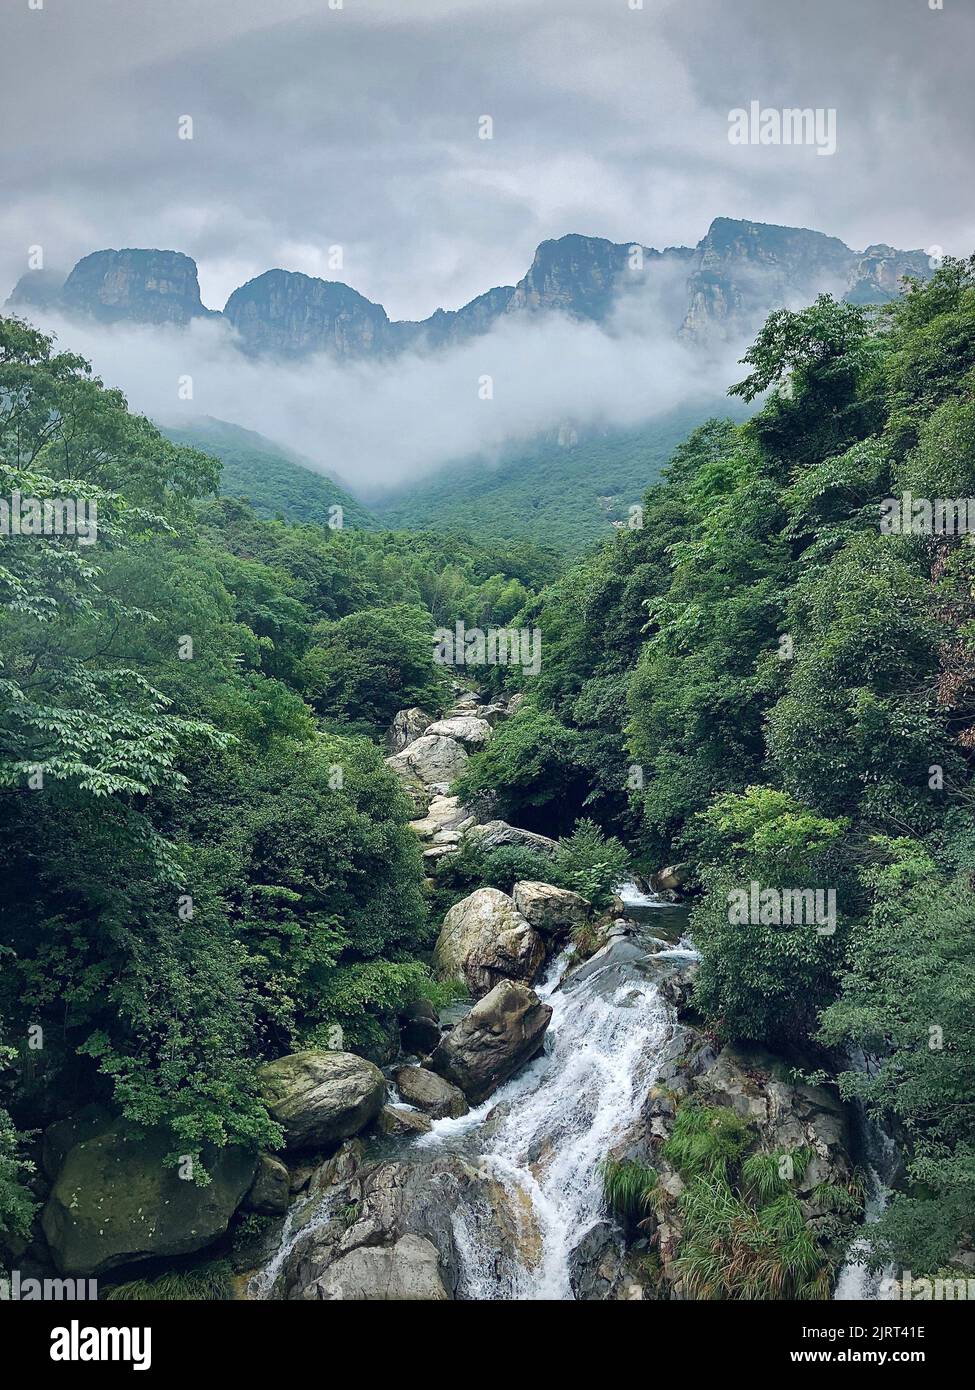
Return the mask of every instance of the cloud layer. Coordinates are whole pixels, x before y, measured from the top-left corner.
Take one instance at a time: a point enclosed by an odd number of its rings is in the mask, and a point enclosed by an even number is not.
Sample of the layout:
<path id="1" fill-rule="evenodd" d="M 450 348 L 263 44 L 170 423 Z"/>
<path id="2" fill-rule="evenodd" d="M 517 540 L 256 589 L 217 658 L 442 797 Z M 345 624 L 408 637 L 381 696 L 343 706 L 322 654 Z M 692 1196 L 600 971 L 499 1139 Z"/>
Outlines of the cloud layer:
<path id="1" fill-rule="evenodd" d="M 955 0 L 936 12 L 919 0 L 653 0 L 498 0 L 344 0 L 339 10 L 325 0 L 153 0 L 86 0 L 83 6 L 48 0 L 42 10 L 8 4 L 0 17 L 3 206 L 0 210 L 0 297 L 26 268 L 28 247 L 42 245 L 48 266 L 68 268 L 80 255 L 102 246 L 158 246 L 184 250 L 199 261 L 205 302 L 219 308 L 234 286 L 273 265 L 325 274 L 329 246 L 344 247 L 344 279 L 400 317 L 422 317 L 522 275 L 539 240 L 573 231 L 656 245 L 697 242 L 715 214 L 817 227 L 860 247 L 875 241 L 967 252 L 975 243 L 969 160 L 975 122 L 970 76 L 975 10 Z M 727 142 L 727 112 L 754 99 L 771 106 L 835 107 L 838 153 L 819 159 L 812 148 L 734 147 Z M 492 115 L 494 139 L 478 139 L 478 117 Z M 193 140 L 177 139 L 182 115 L 193 116 Z"/>

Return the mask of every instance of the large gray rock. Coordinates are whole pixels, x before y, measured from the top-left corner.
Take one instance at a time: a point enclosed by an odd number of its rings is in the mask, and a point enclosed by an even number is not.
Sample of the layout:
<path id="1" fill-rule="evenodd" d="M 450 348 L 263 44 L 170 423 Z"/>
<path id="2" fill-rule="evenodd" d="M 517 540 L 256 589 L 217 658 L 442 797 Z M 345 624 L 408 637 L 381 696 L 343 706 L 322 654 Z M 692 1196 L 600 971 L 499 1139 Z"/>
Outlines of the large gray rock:
<path id="1" fill-rule="evenodd" d="M 386 736 L 387 746 L 392 754 L 396 754 L 418 738 L 426 731 L 431 722 L 431 717 L 418 706 L 397 711 Z"/>
<path id="2" fill-rule="evenodd" d="M 425 733 L 432 736 L 443 736 L 455 739 L 472 752 L 483 748 L 490 739 L 492 732 L 491 725 L 484 719 L 472 716 L 456 716 L 443 719 L 431 724 Z"/>
<path id="3" fill-rule="evenodd" d="M 377 1122 L 379 1132 L 390 1137 L 412 1136 L 429 1131 L 433 1125 L 429 1117 L 419 1111 L 386 1104 L 381 1110 Z"/>
<path id="4" fill-rule="evenodd" d="M 167 1130 L 140 1132 L 119 1119 L 68 1148 L 41 1218 L 44 1232 L 57 1268 L 65 1275 L 97 1276 L 116 1267 L 151 1258 L 188 1254 L 202 1249 L 226 1233 L 231 1218 L 252 1184 L 256 1160 L 254 1153 L 238 1147 L 204 1151 L 203 1162 L 211 1181 L 203 1187 L 193 1179 L 199 1175 L 186 1163 L 176 1168 L 164 1162 L 173 1150 L 173 1135 Z"/>
<path id="5" fill-rule="evenodd" d="M 592 904 L 582 896 L 569 890 L 539 881 L 520 881 L 514 884 L 512 895 L 514 903 L 530 925 L 543 934 L 557 934 L 570 931 L 573 927 L 587 923 L 592 913 Z"/>
<path id="6" fill-rule="evenodd" d="M 458 839 L 463 831 L 475 823 L 471 812 L 460 803 L 459 797 L 453 796 L 434 795 L 429 804 L 424 817 L 410 822 L 411 827 L 422 839 L 431 839 L 444 832 L 450 832 Z"/>
<path id="7" fill-rule="evenodd" d="M 449 1297 L 440 1276 L 438 1251 L 431 1242 L 420 1236 L 407 1234 L 391 1246 L 360 1247 L 334 1261 L 323 1276 L 305 1288 L 301 1298 L 311 1300 L 370 1301 L 447 1301 Z"/>
<path id="8" fill-rule="evenodd" d="M 406 782 L 417 779 L 426 786 L 448 784 L 463 774 L 468 762 L 468 754 L 462 745 L 453 738 L 434 735 L 423 735 L 395 755 L 386 759 L 386 763 Z"/>
<path id="9" fill-rule="evenodd" d="M 394 1082 L 403 1100 L 436 1119 L 447 1117 L 457 1118 L 467 1113 L 469 1108 L 463 1093 L 455 1086 L 434 1072 L 422 1067 L 400 1067 L 394 1074 Z"/>
<path id="10" fill-rule="evenodd" d="M 501 820 L 496 819 L 472 827 L 466 832 L 468 836 L 476 840 L 483 849 L 487 850 L 510 845 L 521 845 L 545 853 L 555 853 L 558 848 L 558 842 L 543 835 L 513 826 Z"/>
<path id="11" fill-rule="evenodd" d="M 263 1214 L 274 1215 L 281 1215 L 285 1213 L 289 1204 L 290 1194 L 290 1176 L 288 1168 L 279 1160 L 268 1154 L 260 1153 L 258 1159 L 256 1175 L 244 1203 L 247 1209 Z"/>
<path id="12" fill-rule="evenodd" d="M 363 1058 L 347 1052 L 311 1050 L 285 1056 L 261 1068 L 259 1075 L 262 1096 L 272 1117 L 283 1127 L 288 1150 L 308 1150 L 321 1149 L 360 1132 L 376 1117 L 385 1097 L 385 1081 L 378 1067 Z"/>
<path id="13" fill-rule="evenodd" d="M 545 946 L 541 937 L 519 912 L 511 898 L 499 890 L 486 887 L 477 890 L 451 908 L 446 915 L 435 947 L 433 959 L 434 970 L 439 977 L 464 983 L 473 997 L 477 998 L 487 993 L 501 979 L 516 979 L 532 982 L 545 958 Z"/>
<path id="14" fill-rule="evenodd" d="M 539 1001 L 537 995 L 522 982 L 502 981 L 474 1006 L 466 1017 L 444 1037 L 429 1062 L 429 1067 L 461 1089 L 472 1105 L 480 1104 L 539 1050 L 553 1010 Z"/>
<path id="15" fill-rule="evenodd" d="M 513 1201 L 502 1184 L 455 1154 L 426 1156 L 422 1161 L 386 1161 L 349 1173 L 345 1181 L 322 1191 L 299 1216 L 294 1229 L 295 1239 L 277 1273 L 274 1296 L 287 1299 L 322 1296 L 317 1292 L 306 1292 L 351 1252 L 363 1249 L 391 1249 L 407 1236 L 416 1236 L 432 1245 L 438 1256 L 438 1275 L 450 1299 L 462 1293 L 462 1260 L 455 1241 L 455 1214 L 462 1207 L 476 1224 L 484 1249 L 500 1253 L 518 1249 L 522 1263 L 537 1263 L 542 1241 L 530 1211 Z M 349 1289 L 369 1284 L 361 1264 L 343 1265 L 326 1287 L 331 1298 L 337 1283 L 346 1281 Z M 429 1256 L 421 1262 L 430 1270 Z"/>

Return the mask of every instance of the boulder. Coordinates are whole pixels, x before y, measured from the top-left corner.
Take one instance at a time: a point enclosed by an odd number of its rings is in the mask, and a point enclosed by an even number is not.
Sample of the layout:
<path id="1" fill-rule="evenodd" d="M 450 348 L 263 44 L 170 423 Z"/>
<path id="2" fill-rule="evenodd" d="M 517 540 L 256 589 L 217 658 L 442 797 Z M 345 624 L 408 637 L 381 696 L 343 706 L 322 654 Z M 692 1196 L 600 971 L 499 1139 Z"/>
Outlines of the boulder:
<path id="1" fill-rule="evenodd" d="M 402 1008 L 399 1016 L 401 1047 L 404 1052 L 424 1056 L 435 1048 L 440 1038 L 440 1030 L 437 1011 L 429 1000 L 421 997 Z"/>
<path id="2" fill-rule="evenodd" d="M 493 727 L 500 722 L 508 717 L 508 708 L 506 703 L 494 703 L 480 706 L 476 709 L 476 716 L 486 722 Z"/>
<path id="3" fill-rule="evenodd" d="M 471 826 L 466 833 L 470 837 L 476 839 L 483 849 L 487 850 L 509 845 L 521 845 L 545 853 L 555 853 L 558 848 L 558 842 L 543 835 L 513 826 L 501 820 L 491 820 L 483 824 Z"/>
<path id="4" fill-rule="evenodd" d="M 202 1164 L 211 1179 L 206 1186 L 198 1184 L 188 1163 L 175 1167 L 165 1161 L 173 1153 L 173 1135 L 166 1129 L 139 1130 L 117 1119 L 103 1129 L 81 1140 L 67 1151 L 42 1216 L 43 1229 L 56 1266 L 63 1275 L 96 1277 L 114 1268 L 146 1259 L 190 1254 L 204 1248 L 225 1234 L 232 1216 L 253 1182 L 256 1160 L 253 1152 L 237 1147 L 203 1151 Z"/>
<path id="5" fill-rule="evenodd" d="M 349 1052 L 309 1050 L 285 1056 L 261 1068 L 259 1075 L 262 1095 L 271 1115 L 283 1128 L 288 1150 L 311 1150 L 322 1149 L 361 1131 L 377 1116 L 385 1097 L 385 1080 L 377 1065 Z"/>
<path id="6" fill-rule="evenodd" d="M 480 997 L 493 988 L 499 978 L 532 981 L 545 958 L 545 946 L 541 937 L 519 912 L 511 898 L 498 889 L 485 887 L 477 890 L 451 908 L 446 915 L 434 950 L 433 965 L 438 977 L 455 979 L 465 984 L 474 998 Z"/>
<path id="7" fill-rule="evenodd" d="M 455 1086 L 436 1073 L 421 1067 L 401 1067 L 394 1074 L 393 1079 L 399 1093 L 404 1101 L 436 1119 L 447 1117 L 456 1118 L 466 1114 L 469 1108 L 463 1093 Z"/>
<path id="8" fill-rule="evenodd" d="M 666 892 L 678 892 L 686 886 L 690 875 L 690 866 L 686 864 L 678 864 L 665 867 L 651 876 L 650 883 L 653 889 Z"/>
<path id="9" fill-rule="evenodd" d="M 498 984 L 444 1037 L 430 1060 L 430 1068 L 461 1089 L 472 1105 L 480 1104 L 539 1050 L 553 1010 L 539 1001 L 537 995 L 523 983 L 504 980 Z"/>
<path id="10" fill-rule="evenodd" d="M 588 921 L 592 912 L 592 904 L 580 895 L 569 890 L 539 881 L 520 881 L 514 884 L 512 895 L 515 905 L 531 926 L 543 934 L 556 934 L 568 932 L 574 927 Z"/>
<path id="11" fill-rule="evenodd" d="M 517 713 L 524 703 L 526 698 L 524 693 L 519 692 L 512 695 L 507 702 L 507 715 L 510 717 Z"/>
<path id="12" fill-rule="evenodd" d="M 417 706 L 397 711 L 386 736 L 387 746 L 392 754 L 398 753 L 424 733 L 432 721 L 430 716 Z"/>
<path id="13" fill-rule="evenodd" d="M 462 806 L 457 796 L 434 795 L 424 817 L 410 822 L 411 827 L 422 839 L 430 839 L 444 831 L 453 831 L 459 837 L 462 832 L 474 823 L 474 817 L 466 807 Z"/>
<path id="14" fill-rule="evenodd" d="M 434 735 L 423 735 L 395 755 L 386 759 L 386 764 L 408 783 L 416 779 L 428 787 L 452 782 L 464 772 L 468 762 L 468 754 L 462 745 L 453 738 Z"/>
<path id="15" fill-rule="evenodd" d="M 290 1176 L 288 1168 L 279 1160 L 268 1154 L 260 1153 L 258 1158 L 256 1175 L 244 1203 L 245 1207 L 249 1210 L 268 1215 L 281 1215 L 285 1213 L 289 1204 L 290 1192 Z"/>
<path id="16" fill-rule="evenodd" d="M 360 1247 L 334 1261 L 323 1276 L 305 1288 L 301 1298 L 313 1300 L 370 1301 L 447 1301 L 449 1297 L 440 1276 L 438 1251 L 431 1242 L 420 1236 L 407 1234 L 391 1246 Z"/>
<path id="17" fill-rule="evenodd" d="M 467 716 L 455 716 L 440 720 L 432 724 L 425 732 L 431 736 L 441 736 L 453 738 L 463 745 L 470 751 L 476 751 L 484 747 L 490 739 L 492 732 L 491 725 L 481 717 Z"/>
<path id="18" fill-rule="evenodd" d="M 377 1121 L 377 1127 L 382 1134 L 391 1137 L 411 1136 L 429 1131 L 433 1125 L 430 1118 L 419 1111 L 398 1106 L 386 1105 L 381 1109 Z"/>

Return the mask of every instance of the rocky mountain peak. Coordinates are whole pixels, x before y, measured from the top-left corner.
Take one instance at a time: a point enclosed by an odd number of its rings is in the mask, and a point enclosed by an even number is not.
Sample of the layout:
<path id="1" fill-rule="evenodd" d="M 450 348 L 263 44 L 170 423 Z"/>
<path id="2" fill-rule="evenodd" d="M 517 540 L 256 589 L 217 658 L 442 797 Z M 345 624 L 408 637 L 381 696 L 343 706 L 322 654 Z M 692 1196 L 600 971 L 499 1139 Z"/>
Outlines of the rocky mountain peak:
<path id="1" fill-rule="evenodd" d="M 390 347 L 389 322 L 385 310 L 343 283 L 322 280 L 301 273 L 275 269 L 260 275 L 232 293 L 223 312 L 249 350 L 284 355 L 304 355 L 327 350 L 341 356 L 364 356 L 384 352 Z"/>
<path id="2" fill-rule="evenodd" d="M 196 262 L 179 251 L 150 249 L 109 249 L 95 252 L 79 261 L 65 281 L 60 297 L 61 307 L 66 311 L 108 322 L 124 320 L 147 323 L 185 325 L 194 318 L 208 316 L 211 312 L 202 305 Z"/>

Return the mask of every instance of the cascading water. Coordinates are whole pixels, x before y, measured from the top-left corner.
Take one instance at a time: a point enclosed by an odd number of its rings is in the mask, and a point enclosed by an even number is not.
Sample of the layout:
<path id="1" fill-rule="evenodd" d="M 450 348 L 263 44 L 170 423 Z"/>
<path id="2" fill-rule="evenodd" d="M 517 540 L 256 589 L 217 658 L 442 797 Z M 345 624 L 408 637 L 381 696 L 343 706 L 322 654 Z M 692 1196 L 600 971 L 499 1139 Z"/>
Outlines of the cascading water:
<path id="1" fill-rule="evenodd" d="M 478 1300 L 572 1299 L 571 1255 L 585 1235 L 605 1217 L 599 1164 L 636 1122 L 673 1025 L 673 1013 L 661 997 L 646 952 L 626 940 L 614 942 L 566 980 L 567 954 L 557 959 L 537 993 L 554 1008 L 544 1054 L 482 1106 L 460 1119 L 439 1121 L 417 1145 L 458 1150 L 504 1188 L 520 1237 L 502 1252 L 483 1241 L 476 1207 L 458 1208 L 453 1217 L 455 1240 L 463 1262 L 463 1297 Z"/>
<path id="2" fill-rule="evenodd" d="M 865 1158 L 868 1177 L 868 1188 L 865 1205 L 864 1224 L 868 1226 L 883 1214 L 889 1199 L 889 1183 L 898 1160 L 897 1147 L 893 1139 L 871 1120 L 860 1103 L 856 1102 L 852 1108 L 857 1120 L 859 1146 Z M 836 1301 L 873 1301 L 883 1297 L 883 1287 L 893 1276 L 893 1267 L 872 1271 L 867 1264 L 868 1242 L 861 1236 L 853 1244 L 837 1278 L 833 1296 Z M 868 1071 L 868 1062 L 863 1053 L 858 1051 L 850 1057 L 851 1067 L 862 1072 Z"/>

